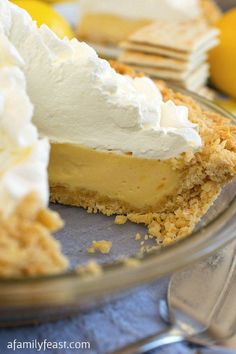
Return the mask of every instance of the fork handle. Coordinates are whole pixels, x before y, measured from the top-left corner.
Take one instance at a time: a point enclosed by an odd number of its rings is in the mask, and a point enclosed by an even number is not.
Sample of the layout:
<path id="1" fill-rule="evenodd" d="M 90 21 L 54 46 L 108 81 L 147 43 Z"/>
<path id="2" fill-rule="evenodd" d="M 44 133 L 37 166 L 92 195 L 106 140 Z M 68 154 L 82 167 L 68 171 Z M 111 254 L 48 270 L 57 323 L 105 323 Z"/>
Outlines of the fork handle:
<path id="1" fill-rule="evenodd" d="M 128 345 L 109 354 L 142 354 L 162 346 L 175 343 L 184 341 L 185 339 L 184 335 L 177 329 L 173 327 L 170 327 L 165 330 L 160 332 L 157 334 L 149 336 L 134 343 Z"/>

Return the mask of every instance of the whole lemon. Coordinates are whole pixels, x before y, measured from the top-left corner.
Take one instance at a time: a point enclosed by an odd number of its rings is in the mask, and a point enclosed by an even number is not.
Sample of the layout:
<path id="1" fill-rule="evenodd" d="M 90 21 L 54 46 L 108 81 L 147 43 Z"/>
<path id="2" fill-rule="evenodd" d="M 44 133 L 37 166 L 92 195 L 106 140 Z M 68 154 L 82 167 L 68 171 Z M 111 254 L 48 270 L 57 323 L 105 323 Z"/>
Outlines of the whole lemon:
<path id="1" fill-rule="evenodd" d="M 216 105 L 217 104 L 226 110 L 235 115 L 236 115 L 236 100 L 230 99 L 226 98 L 228 99 L 219 98 L 215 100 Z"/>
<path id="2" fill-rule="evenodd" d="M 20 7 L 25 9 L 37 23 L 39 27 L 43 24 L 45 24 L 55 32 L 60 38 L 64 38 L 65 36 L 69 38 L 73 38 L 74 34 L 68 22 L 57 12 L 49 5 L 41 1 L 35 0 L 13 0 L 13 3 Z"/>
<path id="3" fill-rule="evenodd" d="M 216 24 L 220 31 L 220 44 L 210 52 L 209 61 L 210 59 L 211 75 L 211 79 L 215 86 L 225 93 L 231 96 L 236 98 L 236 34 L 236 7 L 223 15 L 219 21 Z"/>

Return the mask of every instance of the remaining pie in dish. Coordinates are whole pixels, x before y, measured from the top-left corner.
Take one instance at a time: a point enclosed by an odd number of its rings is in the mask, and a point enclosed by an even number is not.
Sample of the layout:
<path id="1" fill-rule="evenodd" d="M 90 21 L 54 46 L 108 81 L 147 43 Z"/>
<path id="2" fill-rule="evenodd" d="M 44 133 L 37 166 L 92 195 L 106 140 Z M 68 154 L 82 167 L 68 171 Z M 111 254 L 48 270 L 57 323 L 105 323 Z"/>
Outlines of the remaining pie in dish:
<path id="1" fill-rule="evenodd" d="M 203 148 L 197 153 L 185 153 L 177 157 L 163 161 L 138 158 L 132 155 L 124 155 L 93 150 L 78 145 L 64 144 L 52 144 L 49 171 L 52 201 L 70 205 L 82 206 L 92 212 L 101 212 L 107 215 L 117 214 L 126 215 L 129 221 L 146 224 L 150 234 L 156 236 L 164 244 L 168 244 L 189 234 L 218 196 L 223 186 L 229 182 L 236 174 L 236 127 L 229 125 L 227 119 L 210 112 L 204 112 L 197 103 L 190 98 L 169 89 L 160 83 L 164 100 L 172 100 L 177 104 L 186 105 L 189 109 L 191 121 L 199 125 L 199 132 L 203 142 Z M 69 175 L 66 171 L 70 171 Z"/>
<path id="2" fill-rule="evenodd" d="M 39 29 L 26 12 L 5 0 L 0 0 L 0 26 L 5 42 L 1 40 L 3 58 L 7 63 L 0 78 L 0 89 L 14 104 L 3 106 L 6 110 L 1 129 L 3 148 L 4 171 L 0 191 L 3 196 L 2 210 L 7 209 L 8 213 L 1 221 L 4 238 L 1 239 L 12 260 L 9 271 L 2 270 L 3 275 L 20 274 L 55 273 L 66 268 L 67 262 L 60 253 L 58 245 L 50 236 L 50 232 L 60 225 L 59 219 L 45 209 L 47 202 L 47 176 L 46 171 L 48 152 L 47 137 L 51 144 L 49 179 L 52 201 L 70 205 L 82 206 L 91 212 L 99 211 L 107 215 L 123 215 L 133 222 L 147 224 L 150 233 L 166 244 L 189 234 L 195 225 L 215 199 L 223 186 L 236 175 L 236 158 L 235 127 L 229 125 L 227 120 L 214 114 L 205 112 L 191 99 L 168 89 L 162 84 L 160 89 L 147 77 L 133 77 L 118 74 L 106 61 L 99 59 L 94 50 L 84 43 L 67 39 L 61 40 L 44 25 Z M 24 74 L 27 82 L 27 92 L 34 105 L 33 121 L 43 139 L 38 139 L 36 128 L 31 122 L 32 108 L 25 90 Z M 3 269 L 7 257 L 0 252 L 0 263 Z M 126 68 L 119 65 L 119 70 L 126 74 Z M 9 81 L 5 75 L 6 71 L 11 75 Z M 43 259 L 43 264 L 39 266 L 38 259 Z M 16 254 L 21 255 L 20 261 L 16 259 Z M 11 47 L 6 51 L 4 43 Z M 23 239 L 21 229 L 26 231 Z M 9 119 L 15 119 L 13 125 Z"/>
<path id="3" fill-rule="evenodd" d="M 124 0 L 120 1 L 112 0 L 81 0 L 80 3 L 81 18 L 78 24 L 77 32 L 79 40 L 85 40 L 96 45 L 108 45 L 117 46 L 118 43 L 128 38 L 132 33 L 156 20 L 179 21 L 184 21 L 199 18 L 205 18 L 208 22 L 213 23 L 216 19 L 220 17 L 221 13 L 214 1 L 210 0 L 183 0 L 179 1 L 173 0 L 136 0 L 135 7 L 133 0 Z"/>

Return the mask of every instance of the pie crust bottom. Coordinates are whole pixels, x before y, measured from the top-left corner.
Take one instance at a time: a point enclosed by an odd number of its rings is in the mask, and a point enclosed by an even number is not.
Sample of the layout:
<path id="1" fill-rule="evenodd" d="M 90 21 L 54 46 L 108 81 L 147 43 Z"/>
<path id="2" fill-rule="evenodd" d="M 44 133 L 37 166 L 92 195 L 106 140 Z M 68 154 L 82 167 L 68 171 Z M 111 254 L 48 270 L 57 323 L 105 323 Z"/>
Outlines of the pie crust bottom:
<path id="1" fill-rule="evenodd" d="M 95 193 L 77 188 L 73 188 L 60 186 L 54 186 L 50 188 L 51 194 L 51 202 L 81 207 L 85 208 L 90 213 L 95 213 L 100 212 L 105 215 L 110 216 L 114 214 L 119 215 L 125 215 L 127 219 L 134 223 L 147 225 L 149 234 L 158 238 L 158 242 L 166 245 L 190 234 L 194 227 L 200 219 L 207 211 L 219 194 L 221 189 L 217 183 L 211 182 L 207 182 L 198 188 L 181 197 L 181 193 L 171 197 L 164 203 L 162 207 L 159 207 L 159 211 L 142 213 L 126 213 L 127 205 L 118 200 L 110 200 Z"/>

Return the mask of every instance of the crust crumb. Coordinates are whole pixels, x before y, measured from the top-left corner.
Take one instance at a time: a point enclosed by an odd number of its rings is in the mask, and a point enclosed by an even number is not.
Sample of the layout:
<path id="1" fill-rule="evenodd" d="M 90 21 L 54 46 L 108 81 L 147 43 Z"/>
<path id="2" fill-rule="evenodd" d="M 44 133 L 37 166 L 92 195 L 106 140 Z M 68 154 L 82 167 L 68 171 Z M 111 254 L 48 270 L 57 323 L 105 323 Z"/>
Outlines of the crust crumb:
<path id="1" fill-rule="evenodd" d="M 141 240 L 141 234 L 140 233 L 136 233 L 135 238 L 136 242 L 137 241 Z"/>
<path id="2" fill-rule="evenodd" d="M 124 258 L 123 261 L 124 264 L 129 267 L 138 267 L 136 266 L 140 265 L 140 261 L 138 259 L 134 258 Z"/>
<path id="3" fill-rule="evenodd" d="M 126 223 L 127 221 L 127 216 L 123 215 L 117 215 L 115 218 L 115 224 L 122 225 Z"/>
<path id="4" fill-rule="evenodd" d="M 110 241 L 104 240 L 100 240 L 102 241 L 92 241 L 92 246 L 87 249 L 87 252 L 93 254 L 91 253 L 95 253 L 97 251 L 103 254 L 108 254 L 110 251 L 112 247 L 112 242 Z"/>
<path id="5" fill-rule="evenodd" d="M 92 260 L 90 261 L 84 265 L 80 265 L 76 267 L 75 271 L 82 276 L 100 276 L 103 274 L 103 270 L 101 266 L 95 261 Z"/>

